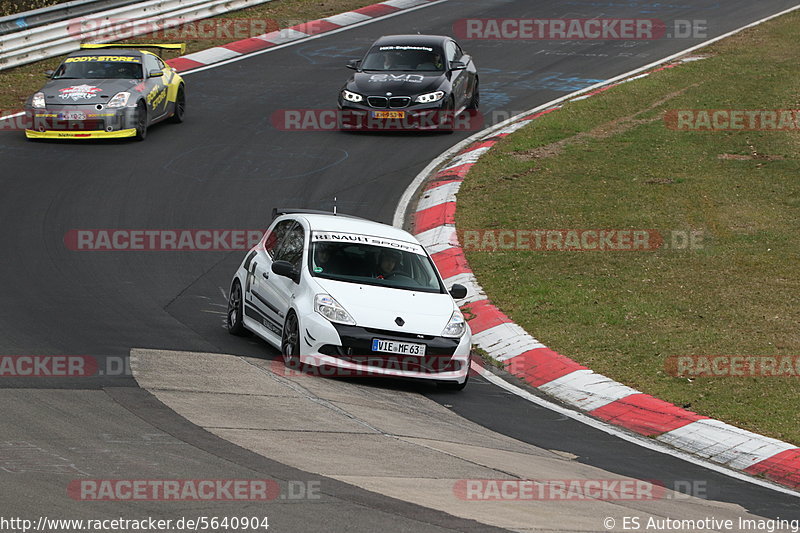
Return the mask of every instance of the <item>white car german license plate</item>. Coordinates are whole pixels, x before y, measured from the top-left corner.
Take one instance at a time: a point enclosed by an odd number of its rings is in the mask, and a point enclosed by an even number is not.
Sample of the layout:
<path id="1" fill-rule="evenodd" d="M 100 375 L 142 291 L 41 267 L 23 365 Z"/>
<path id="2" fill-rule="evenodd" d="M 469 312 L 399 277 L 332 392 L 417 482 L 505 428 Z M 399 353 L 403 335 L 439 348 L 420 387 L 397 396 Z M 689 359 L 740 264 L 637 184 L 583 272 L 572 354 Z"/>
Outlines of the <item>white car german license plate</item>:
<path id="1" fill-rule="evenodd" d="M 61 118 L 65 120 L 86 120 L 86 115 L 84 112 L 76 111 L 72 111 L 70 112 L 66 112 L 62 114 Z"/>
<path id="2" fill-rule="evenodd" d="M 421 356 L 425 356 L 426 345 L 422 344 L 402 342 L 389 340 L 377 339 L 373 339 L 372 346 L 372 351 L 406 355 Z"/>

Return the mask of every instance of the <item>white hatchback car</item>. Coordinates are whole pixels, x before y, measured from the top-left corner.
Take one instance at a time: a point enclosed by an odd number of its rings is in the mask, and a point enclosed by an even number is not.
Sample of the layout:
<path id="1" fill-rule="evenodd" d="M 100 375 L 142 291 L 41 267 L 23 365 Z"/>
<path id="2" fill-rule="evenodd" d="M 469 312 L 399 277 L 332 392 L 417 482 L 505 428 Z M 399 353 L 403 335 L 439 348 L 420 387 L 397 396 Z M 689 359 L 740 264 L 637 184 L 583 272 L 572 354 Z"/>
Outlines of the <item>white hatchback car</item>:
<path id="1" fill-rule="evenodd" d="M 467 383 L 470 363 L 471 331 L 455 301 L 466 296 L 466 288 L 457 284 L 448 290 L 426 250 L 412 235 L 394 227 L 345 215 L 297 209 L 293 210 L 274 210 L 272 223 L 260 242 L 248 252 L 232 280 L 227 311 L 227 325 L 230 333 L 240 335 L 249 330 L 280 350 L 287 366 L 333 369 L 332 375 L 379 375 L 434 380 L 443 388 L 461 390 Z"/>

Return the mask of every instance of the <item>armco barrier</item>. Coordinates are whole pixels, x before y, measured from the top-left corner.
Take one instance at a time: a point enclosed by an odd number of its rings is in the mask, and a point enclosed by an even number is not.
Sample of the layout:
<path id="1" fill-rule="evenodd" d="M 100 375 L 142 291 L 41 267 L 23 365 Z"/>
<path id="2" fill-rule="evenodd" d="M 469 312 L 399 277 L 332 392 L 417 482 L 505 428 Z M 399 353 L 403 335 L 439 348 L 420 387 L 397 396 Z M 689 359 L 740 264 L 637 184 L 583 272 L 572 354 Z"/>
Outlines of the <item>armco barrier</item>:
<path id="1" fill-rule="evenodd" d="M 92 29 L 106 22 L 114 22 L 114 32 L 105 33 L 100 41 L 108 42 L 165 29 L 190 22 L 265 3 L 272 0 L 149 0 L 89 15 L 83 18 L 90 21 Z M 79 49 L 81 43 L 80 32 L 81 17 L 78 17 L 0 36 L 0 70 L 9 68 L 69 53 Z M 117 21 L 126 21 L 123 25 Z"/>
<path id="2" fill-rule="evenodd" d="M 72 1 L 33 10 L 0 17 L 0 35 L 5 35 L 73 18 L 87 15 L 135 3 L 140 0 L 74 0 Z"/>

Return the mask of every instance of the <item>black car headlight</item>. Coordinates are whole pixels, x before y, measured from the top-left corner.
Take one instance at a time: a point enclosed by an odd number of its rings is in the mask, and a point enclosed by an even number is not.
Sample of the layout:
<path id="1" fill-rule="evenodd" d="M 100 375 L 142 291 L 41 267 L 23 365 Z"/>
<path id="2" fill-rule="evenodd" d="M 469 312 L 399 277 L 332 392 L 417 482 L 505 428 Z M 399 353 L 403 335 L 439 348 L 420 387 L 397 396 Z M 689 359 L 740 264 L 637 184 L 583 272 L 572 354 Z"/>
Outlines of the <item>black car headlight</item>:
<path id="1" fill-rule="evenodd" d="M 418 103 L 431 103 L 436 102 L 442 99 L 445 95 L 445 91 L 434 91 L 436 92 L 427 93 L 416 97 L 415 101 Z"/>
<path id="2" fill-rule="evenodd" d="M 356 103 L 362 102 L 365 98 L 361 95 L 347 90 L 342 90 L 342 96 L 344 100 Z"/>

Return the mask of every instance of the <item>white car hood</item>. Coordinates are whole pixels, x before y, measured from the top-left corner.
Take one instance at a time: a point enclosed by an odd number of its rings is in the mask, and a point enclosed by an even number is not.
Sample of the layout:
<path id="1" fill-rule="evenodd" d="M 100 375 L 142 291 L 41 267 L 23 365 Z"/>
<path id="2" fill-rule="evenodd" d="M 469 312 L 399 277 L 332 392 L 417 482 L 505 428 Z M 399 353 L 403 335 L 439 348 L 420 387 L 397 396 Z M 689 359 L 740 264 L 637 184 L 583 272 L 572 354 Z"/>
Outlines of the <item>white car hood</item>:
<path id="1" fill-rule="evenodd" d="M 427 293 L 330 280 L 316 277 L 315 281 L 329 294 L 347 310 L 358 326 L 436 336 L 440 336 L 455 309 L 454 303 L 449 294 Z M 404 326 L 398 326 L 395 321 L 399 316 L 404 322 Z"/>

